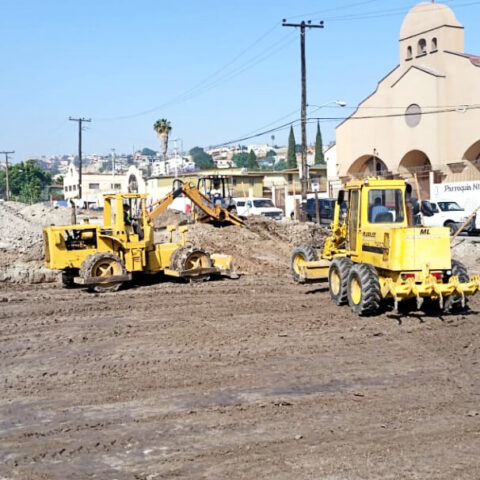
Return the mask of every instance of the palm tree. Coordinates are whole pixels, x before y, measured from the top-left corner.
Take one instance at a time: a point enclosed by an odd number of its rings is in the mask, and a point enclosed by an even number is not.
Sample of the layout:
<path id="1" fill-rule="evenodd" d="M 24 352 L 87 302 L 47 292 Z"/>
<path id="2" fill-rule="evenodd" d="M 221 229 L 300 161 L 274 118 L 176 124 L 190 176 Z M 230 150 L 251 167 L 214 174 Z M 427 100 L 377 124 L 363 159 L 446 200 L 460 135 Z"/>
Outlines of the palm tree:
<path id="1" fill-rule="evenodd" d="M 172 128 L 170 122 L 165 119 L 160 119 L 155 122 L 153 127 L 158 137 L 163 155 L 164 160 L 166 160 L 166 156 L 168 147 L 168 140 L 169 134 Z"/>

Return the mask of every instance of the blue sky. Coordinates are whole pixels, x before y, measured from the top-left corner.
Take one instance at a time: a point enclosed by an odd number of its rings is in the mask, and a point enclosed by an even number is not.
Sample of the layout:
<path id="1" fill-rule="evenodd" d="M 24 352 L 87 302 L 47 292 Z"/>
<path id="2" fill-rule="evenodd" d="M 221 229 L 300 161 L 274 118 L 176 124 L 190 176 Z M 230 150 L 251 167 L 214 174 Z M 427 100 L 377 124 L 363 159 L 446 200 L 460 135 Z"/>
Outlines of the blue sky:
<path id="1" fill-rule="evenodd" d="M 77 124 L 68 120 L 68 116 L 92 118 L 84 133 L 83 149 L 85 153 L 109 154 L 114 147 L 117 153 L 128 153 L 144 147 L 159 149 L 152 127 L 156 119 L 166 118 L 172 122 L 172 138 L 182 138 L 185 151 L 196 145 L 207 147 L 243 137 L 299 118 L 300 102 L 300 54 L 298 29 L 281 27 L 283 17 L 292 22 L 325 20 L 325 28 L 308 30 L 306 40 L 307 62 L 307 96 L 309 104 L 320 105 L 335 100 L 347 101 L 348 107 L 328 106 L 316 111 L 311 107 L 312 116 L 347 116 L 359 102 L 375 89 L 377 81 L 398 64 L 398 35 L 404 17 L 416 1 L 356 0 L 245 0 L 241 2 L 214 0 L 139 0 L 135 1 L 113 0 L 3 0 L 0 18 L 2 73 L 0 77 L 1 113 L 0 122 L 0 150 L 15 150 L 14 162 L 35 156 L 77 152 Z M 465 28 L 465 51 L 480 55 L 480 0 L 452 0 L 447 2 Z M 334 139 L 336 122 L 321 122 L 324 144 Z M 276 144 L 287 144 L 288 128 L 274 133 Z M 271 134 L 241 143 L 271 142 Z M 308 142 L 314 142 L 315 124 L 308 129 Z M 300 129 L 295 127 L 295 137 L 300 144 Z"/>

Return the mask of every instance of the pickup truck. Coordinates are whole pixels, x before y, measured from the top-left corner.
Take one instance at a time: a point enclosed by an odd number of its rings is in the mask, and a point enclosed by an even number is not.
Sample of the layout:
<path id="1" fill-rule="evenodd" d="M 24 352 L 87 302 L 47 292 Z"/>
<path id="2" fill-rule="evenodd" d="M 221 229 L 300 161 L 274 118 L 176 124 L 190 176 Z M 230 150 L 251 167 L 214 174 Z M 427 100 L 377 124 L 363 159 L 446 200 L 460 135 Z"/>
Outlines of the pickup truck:
<path id="1" fill-rule="evenodd" d="M 267 198 L 256 197 L 238 198 L 239 197 L 233 199 L 235 203 L 237 215 L 244 217 L 251 215 L 262 215 L 277 220 L 281 220 L 283 217 L 283 210 L 276 208 L 271 199 Z"/>
<path id="2" fill-rule="evenodd" d="M 423 200 L 422 203 L 428 203 L 433 213 L 433 216 L 424 216 L 423 221 L 424 225 L 429 226 L 444 226 L 450 228 L 450 234 L 453 235 L 469 216 L 469 213 L 464 210 L 457 202 L 448 200 L 440 201 Z M 472 233 L 475 231 L 475 224 L 476 218 L 474 216 L 464 229 L 465 232 Z"/>

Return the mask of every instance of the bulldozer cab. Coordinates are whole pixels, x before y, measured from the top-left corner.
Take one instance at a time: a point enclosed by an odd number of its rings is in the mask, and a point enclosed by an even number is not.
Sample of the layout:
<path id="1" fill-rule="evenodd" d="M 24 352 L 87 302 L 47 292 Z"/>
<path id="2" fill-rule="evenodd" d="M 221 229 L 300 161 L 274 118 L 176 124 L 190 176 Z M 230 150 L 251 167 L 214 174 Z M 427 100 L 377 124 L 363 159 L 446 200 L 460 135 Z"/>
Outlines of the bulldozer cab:
<path id="1" fill-rule="evenodd" d="M 138 241 L 144 238 L 146 223 L 146 194 L 113 194 L 104 196 L 104 213 L 102 233 L 117 237 L 122 241 Z"/>

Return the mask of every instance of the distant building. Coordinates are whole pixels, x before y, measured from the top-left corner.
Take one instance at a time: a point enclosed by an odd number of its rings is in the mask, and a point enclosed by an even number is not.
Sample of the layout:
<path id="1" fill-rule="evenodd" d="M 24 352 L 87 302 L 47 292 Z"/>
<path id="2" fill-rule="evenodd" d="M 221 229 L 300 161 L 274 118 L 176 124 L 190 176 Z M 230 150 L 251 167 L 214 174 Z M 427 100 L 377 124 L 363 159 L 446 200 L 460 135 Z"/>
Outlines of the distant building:
<path id="1" fill-rule="evenodd" d="M 81 200 L 98 205 L 103 205 L 103 195 L 107 193 L 134 192 L 145 193 L 146 187 L 142 174 L 136 167 L 131 166 L 126 173 L 122 174 L 102 173 L 86 173 L 82 172 L 82 196 Z M 79 198 L 79 173 L 72 161 L 63 179 L 63 193 L 65 200 Z"/>
<path id="2" fill-rule="evenodd" d="M 360 104 L 358 109 L 336 129 L 337 150 L 340 176 L 343 180 L 366 175 L 380 175 L 393 177 L 416 178 L 419 184 L 422 198 L 429 198 L 431 185 L 442 182 L 452 182 L 480 179 L 480 110 L 479 106 L 480 88 L 480 57 L 464 52 L 464 29 L 448 6 L 439 3 L 423 2 L 412 8 L 405 18 L 401 27 L 399 43 L 400 64 L 378 82 L 377 89 Z"/>

